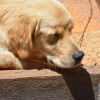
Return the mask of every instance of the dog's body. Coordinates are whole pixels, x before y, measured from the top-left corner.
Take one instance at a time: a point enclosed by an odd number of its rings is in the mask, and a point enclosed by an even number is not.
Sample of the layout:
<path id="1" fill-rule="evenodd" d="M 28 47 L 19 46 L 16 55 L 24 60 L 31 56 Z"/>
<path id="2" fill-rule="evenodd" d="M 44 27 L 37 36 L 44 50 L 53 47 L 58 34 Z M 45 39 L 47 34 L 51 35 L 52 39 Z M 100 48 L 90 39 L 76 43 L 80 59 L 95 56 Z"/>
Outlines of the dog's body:
<path id="1" fill-rule="evenodd" d="M 22 68 L 22 65 L 19 59 L 26 59 L 34 56 L 35 57 L 45 57 L 50 61 L 51 61 L 55 64 L 62 67 L 72 67 L 75 61 L 73 60 L 72 55 L 75 51 L 79 50 L 78 48 L 73 41 L 70 34 L 73 26 L 72 20 L 70 15 L 67 10 L 59 1 L 55 0 L 0 0 L 0 68 Z M 19 57 L 15 57 L 16 54 Z"/>

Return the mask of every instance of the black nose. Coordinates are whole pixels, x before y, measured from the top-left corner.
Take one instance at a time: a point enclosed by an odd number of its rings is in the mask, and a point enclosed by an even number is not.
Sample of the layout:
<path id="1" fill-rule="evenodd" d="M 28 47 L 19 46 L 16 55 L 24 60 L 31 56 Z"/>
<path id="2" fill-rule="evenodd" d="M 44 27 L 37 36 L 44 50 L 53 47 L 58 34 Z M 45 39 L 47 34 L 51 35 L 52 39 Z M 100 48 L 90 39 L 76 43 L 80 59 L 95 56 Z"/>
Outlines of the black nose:
<path id="1" fill-rule="evenodd" d="M 73 56 L 73 58 L 76 62 L 80 62 L 84 56 L 84 52 L 82 51 L 77 51 L 73 54 L 72 58 Z"/>

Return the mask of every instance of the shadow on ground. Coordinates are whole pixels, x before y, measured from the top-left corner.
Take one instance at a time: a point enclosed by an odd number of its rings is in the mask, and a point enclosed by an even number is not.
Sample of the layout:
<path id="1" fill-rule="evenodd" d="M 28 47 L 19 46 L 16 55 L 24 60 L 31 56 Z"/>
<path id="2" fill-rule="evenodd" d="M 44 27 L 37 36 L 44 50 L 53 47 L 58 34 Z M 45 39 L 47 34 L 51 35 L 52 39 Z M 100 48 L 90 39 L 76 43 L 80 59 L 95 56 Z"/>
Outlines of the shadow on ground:
<path id="1" fill-rule="evenodd" d="M 61 73 L 66 83 L 66 84 L 68 87 L 74 99 L 75 100 L 95 100 L 94 95 L 92 84 L 91 79 L 89 73 L 83 68 L 81 67 L 70 71 L 58 72 Z"/>
<path id="2" fill-rule="evenodd" d="M 60 73 L 63 77 L 66 83 L 66 84 L 70 91 L 72 96 L 73 96 L 74 100 L 95 100 L 93 88 L 90 76 L 88 72 L 82 67 L 78 67 L 78 68 L 71 69 L 65 70 L 66 69 L 60 70 L 62 69 L 56 69 L 56 72 Z M 55 70 L 54 68 L 53 70 Z"/>
<path id="3" fill-rule="evenodd" d="M 53 67 L 49 67 L 45 66 L 46 67 L 41 66 L 43 67 L 39 67 L 35 66 L 37 67 L 33 67 L 39 70 L 42 70 L 44 68 L 49 69 L 58 73 L 62 75 L 65 81 L 66 85 L 66 86 L 69 90 L 73 98 L 73 100 L 95 100 L 93 88 L 90 75 L 87 71 L 87 70 L 82 67 L 78 67 L 71 69 L 62 69 Z"/>

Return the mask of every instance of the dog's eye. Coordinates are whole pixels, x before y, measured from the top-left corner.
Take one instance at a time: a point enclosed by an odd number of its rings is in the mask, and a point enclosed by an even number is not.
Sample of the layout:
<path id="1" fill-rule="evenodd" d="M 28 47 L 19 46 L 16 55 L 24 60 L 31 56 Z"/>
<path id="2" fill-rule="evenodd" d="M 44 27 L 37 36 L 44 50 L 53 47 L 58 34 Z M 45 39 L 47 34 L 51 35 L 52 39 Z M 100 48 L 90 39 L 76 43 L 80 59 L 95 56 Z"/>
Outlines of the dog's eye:
<path id="1" fill-rule="evenodd" d="M 60 34 L 58 33 L 56 33 L 55 32 L 54 37 L 59 39 L 60 38 Z"/>
<path id="2" fill-rule="evenodd" d="M 60 38 L 61 37 L 59 33 L 54 33 L 56 34 L 52 34 L 48 35 L 47 40 L 48 43 L 52 45 L 57 43 Z"/>

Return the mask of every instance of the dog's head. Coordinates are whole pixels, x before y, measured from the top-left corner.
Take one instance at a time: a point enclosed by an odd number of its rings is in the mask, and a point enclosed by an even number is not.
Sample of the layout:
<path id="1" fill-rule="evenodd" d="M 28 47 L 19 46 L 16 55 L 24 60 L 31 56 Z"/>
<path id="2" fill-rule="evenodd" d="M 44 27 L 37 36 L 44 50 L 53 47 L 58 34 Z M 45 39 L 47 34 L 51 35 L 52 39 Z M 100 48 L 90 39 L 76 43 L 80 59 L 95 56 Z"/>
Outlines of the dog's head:
<path id="1" fill-rule="evenodd" d="M 48 4 L 47 2 L 46 7 L 41 8 L 41 12 L 40 10 L 37 14 L 38 15 L 40 19 L 38 20 L 38 24 L 35 31 L 35 35 L 33 32 L 33 42 L 35 46 L 35 50 L 40 51 L 37 53 L 41 52 L 39 53 L 46 57 L 49 62 L 54 64 L 60 67 L 67 68 L 73 67 L 75 63 L 80 63 L 84 55 L 84 54 L 78 47 L 74 42 L 71 36 L 71 32 L 73 27 L 73 23 L 70 15 L 66 8 L 60 3 L 58 1 L 56 1 L 51 2 Z M 50 7 L 48 6 L 51 5 Z"/>
<path id="2" fill-rule="evenodd" d="M 38 0 L 29 0 L 25 5 L 25 3 L 18 8 L 18 11 L 15 11 L 12 13 L 17 12 L 15 15 L 20 14 L 21 12 L 22 16 L 18 16 L 17 20 L 14 18 L 16 18 L 14 15 L 13 19 L 11 16 L 11 21 L 7 21 L 10 22 L 9 31 L 9 36 L 14 42 L 11 41 L 12 45 L 13 43 L 13 48 L 16 48 L 15 42 L 17 42 L 16 44 L 19 46 L 20 45 L 19 49 L 17 50 L 18 55 L 23 58 L 23 54 L 28 55 L 28 53 L 23 51 L 29 51 L 26 49 L 31 48 L 31 55 L 38 57 L 43 57 L 47 58 L 48 61 L 60 67 L 67 68 L 73 67 L 75 63 L 80 63 L 84 55 L 84 54 L 78 47 L 74 42 L 71 36 L 71 31 L 73 27 L 73 23 L 70 15 L 66 8 L 58 1 L 56 0 L 42 0 L 44 1 Z M 20 11 L 19 8 L 22 7 L 23 7 L 24 10 Z M 10 13 L 9 17 L 11 15 Z M 9 25 L 9 23 L 6 24 Z M 15 35 L 15 36 L 13 35 L 14 33 Z M 24 17 L 27 16 L 29 17 Z M 13 24 L 10 23 L 12 22 Z M 26 6 L 23 6 L 24 5 Z"/>

